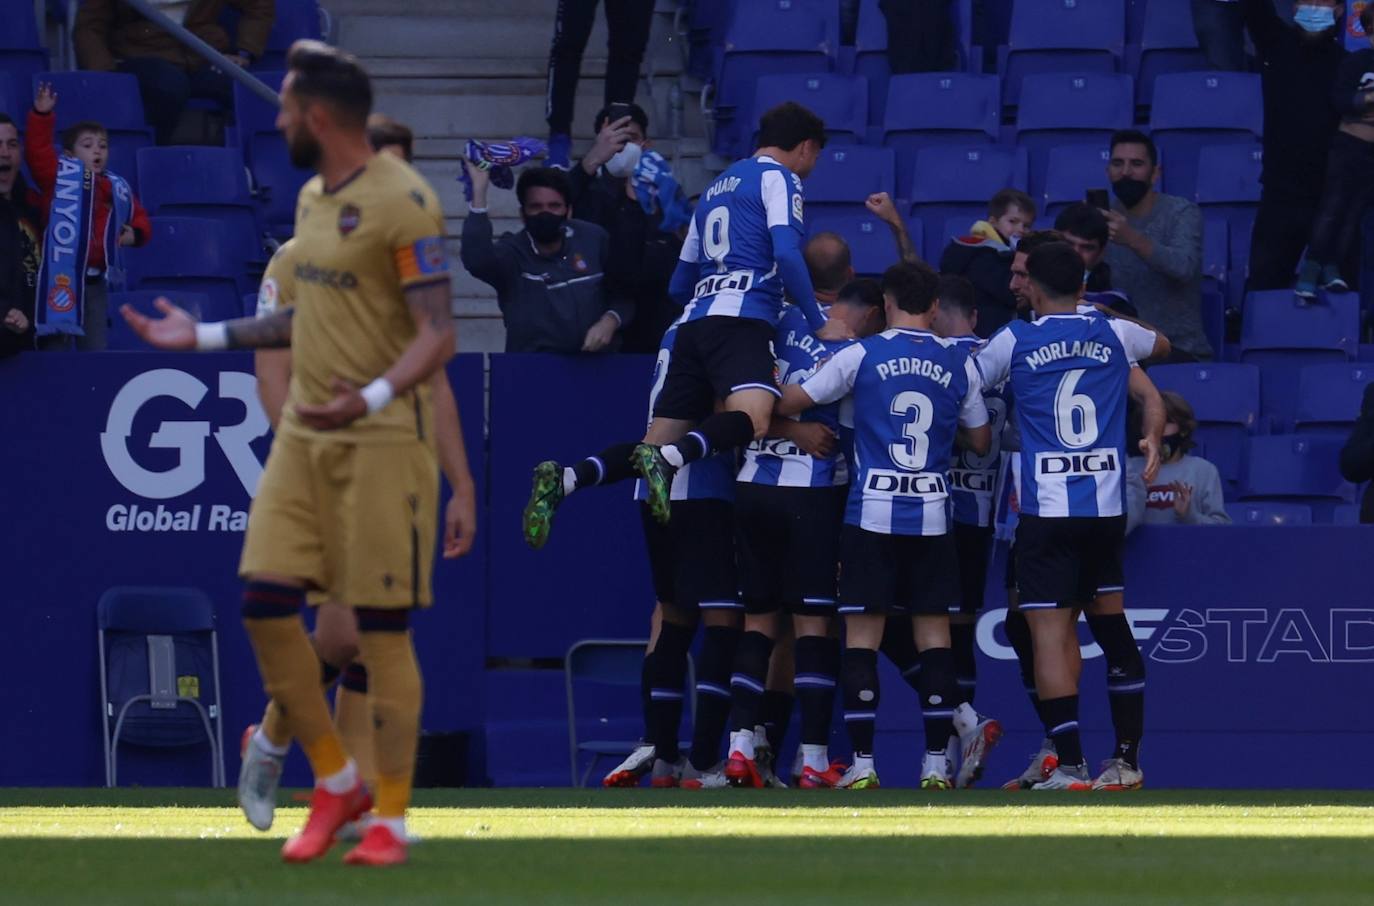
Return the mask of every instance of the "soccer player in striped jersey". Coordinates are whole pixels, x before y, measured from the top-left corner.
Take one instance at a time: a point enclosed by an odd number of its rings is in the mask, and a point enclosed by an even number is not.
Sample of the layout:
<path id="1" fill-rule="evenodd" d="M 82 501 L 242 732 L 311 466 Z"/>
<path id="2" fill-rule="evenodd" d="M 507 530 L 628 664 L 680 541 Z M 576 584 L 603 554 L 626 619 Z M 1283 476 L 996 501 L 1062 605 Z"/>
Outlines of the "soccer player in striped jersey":
<path id="1" fill-rule="evenodd" d="M 731 679 L 732 706 L 726 775 L 737 786 L 763 787 L 768 767 L 756 764 L 754 727 L 769 720 L 760 709 L 768 700 L 765 683 L 782 613 L 791 614 L 794 634 L 795 689 L 802 705 L 803 787 L 832 786 L 841 773 L 830 766 L 827 747 L 841 652 L 833 628 L 841 524 L 848 480 L 848 462 L 837 449 L 838 404 L 808 410 L 799 418 L 774 417 L 768 435 L 746 446 L 736 491 L 737 548 L 745 625 Z M 883 326 L 883 313 L 875 298 L 839 293 L 854 278 L 848 245 L 837 234 L 821 233 L 809 240 L 804 253 L 822 310 L 857 336 L 870 336 Z M 785 309 L 773 342 L 778 375 L 784 386 L 801 382 L 848 341 L 825 343 L 816 336 L 797 306 Z"/>
<path id="2" fill-rule="evenodd" d="M 845 720 L 854 749 L 854 762 L 836 786 L 858 790 L 880 785 L 873 761 L 873 740 L 879 697 L 877 657 L 888 615 L 909 617 L 920 659 L 921 698 L 928 750 L 922 770 L 923 788 L 951 788 L 945 745 L 958 723 L 960 731 L 978 722 L 970 707 L 959 704 L 955 664 L 950 645 L 949 610 L 957 605 L 959 576 L 949 526 L 948 472 L 956 438 L 975 451 L 986 452 L 991 441 L 980 376 L 965 352 L 930 332 L 937 305 L 938 276 L 924 264 L 903 263 L 890 268 L 882 278 L 888 329 L 839 352 L 801 385 L 786 385 L 779 414 L 791 415 L 853 395 L 855 426 L 855 460 L 842 533 L 838 612 L 845 617 L 846 643 L 842 666 Z"/>
<path id="3" fill-rule="evenodd" d="M 1122 590 L 1121 548 L 1124 541 L 1125 412 L 1132 364 L 1153 354 L 1157 334 L 1127 320 L 1090 317 L 1076 311 L 1082 286 L 1082 260 L 1068 244 L 1053 242 L 1036 248 L 1026 259 L 1026 291 L 1037 319 L 1029 323 L 1014 321 L 992 338 L 975 357 L 984 380 L 991 387 L 1010 380 L 1021 438 L 1018 496 L 1020 515 L 1016 531 L 1016 576 L 1020 610 L 1029 625 L 1034 652 L 1035 678 L 1042 718 L 1058 754 L 1058 768 L 1032 788 L 1039 790 L 1089 789 L 1094 782 L 1087 772 L 1078 725 L 1079 648 L 1074 630 L 1075 608 L 1088 608 L 1100 593 Z M 1146 472 L 1157 471 L 1164 410 L 1156 392 L 1139 400 L 1144 407 Z"/>

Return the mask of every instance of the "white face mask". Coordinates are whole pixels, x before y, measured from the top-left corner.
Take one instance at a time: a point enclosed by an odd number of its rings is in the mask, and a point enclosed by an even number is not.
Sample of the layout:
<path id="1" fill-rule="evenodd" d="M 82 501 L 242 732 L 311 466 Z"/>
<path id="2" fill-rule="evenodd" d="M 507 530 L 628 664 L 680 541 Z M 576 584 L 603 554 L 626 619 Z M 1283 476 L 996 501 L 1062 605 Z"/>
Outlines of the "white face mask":
<path id="1" fill-rule="evenodd" d="M 605 163 L 605 169 L 611 175 L 618 178 L 628 177 L 632 175 L 642 155 L 642 147 L 635 143 L 628 143 Z"/>

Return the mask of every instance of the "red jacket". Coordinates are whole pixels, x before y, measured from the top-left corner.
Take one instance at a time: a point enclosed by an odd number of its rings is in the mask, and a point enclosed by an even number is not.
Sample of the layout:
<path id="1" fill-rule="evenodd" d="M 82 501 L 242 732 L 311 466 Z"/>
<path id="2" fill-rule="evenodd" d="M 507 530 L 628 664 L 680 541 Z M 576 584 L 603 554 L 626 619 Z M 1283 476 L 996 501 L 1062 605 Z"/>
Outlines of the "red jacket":
<path id="1" fill-rule="evenodd" d="M 59 152 L 54 140 L 55 118 L 53 113 L 41 114 L 31 108 L 28 113 L 25 137 L 25 158 L 31 174 L 42 197 L 41 211 L 44 219 L 44 229 L 55 191 Z M 101 173 L 96 180 L 87 269 L 104 271 L 106 267 L 104 238 L 112 209 L 113 188 L 110 178 Z M 151 224 L 147 213 L 135 194 L 132 198 L 132 212 L 130 224 L 135 233 L 135 246 L 145 245 L 151 234 Z M 117 242 L 117 232 L 109 241 Z"/>

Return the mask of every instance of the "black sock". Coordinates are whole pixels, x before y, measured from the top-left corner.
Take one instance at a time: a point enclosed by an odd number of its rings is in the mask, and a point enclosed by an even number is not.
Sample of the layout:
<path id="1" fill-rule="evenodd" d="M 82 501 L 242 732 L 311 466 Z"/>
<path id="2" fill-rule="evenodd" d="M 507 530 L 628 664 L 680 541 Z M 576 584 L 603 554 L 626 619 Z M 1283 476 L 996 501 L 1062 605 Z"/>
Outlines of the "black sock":
<path id="1" fill-rule="evenodd" d="M 655 647 L 645 658 L 645 673 L 649 686 L 649 697 L 645 718 L 648 740 L 655 745 L 657 758 L 674 764 L 680 757 L 678 735 L 682 715 L 688 651 L 695 632 L 693 628 L 680 626 L 664 620 Z"/>
<path id="2" fill-rule="evenodd" d="M 778 690 L 765 690 L 759 714 L 760 723 L 764 726 L 769 744 L 773 751 L 775 760 L 777 759 L 790 724 L 795 699 L 792 694 Z"/>
<path id="3" fill-rule="evenodd" d="M 1008 610 L 1005 627 L 1009 642 L 1016 654 L 1024 689 L 1048 737 L 1050 724 L 1038 695 L 1034 667 L 1034 649 L 1028 622 L 1023 614 L 1018 610 Z"/>
<path id="4" fill-rule="evenodd" d="M 741 632 L 738 628 L 722 626 L 707 626 L 703 634 L 703 641 L 697 671 L 697 704 L 690 761 L 698 771 L 711 770 L 719 760 L 721 740 L 731 707 L 730 675 Z"/>
<path id="5" fill-rule="evenodd" d="M 951 636 L 951 647 L 954 655 L 958 689 L 958 703 L 973 704 L 976 690 L 977 678 L 975 624 L 967 623 L 951 622 L 950 630 Z"/>
<path id="6" fill-rule="evenodd" d="M 712 453 L 745 447 L 754 439 L 754 429 L 752 420 L 747 413 L 736 411 L 726 411 L 713 414 L 701 422 L 696 428 L 674 444 L 663 446 L 663 454 L 670 464 L 679 467 L 703 458 Z M 679 456 L 680 462 L 674 460 Z"/>
<path id="7" fill-rule="evenodd" d="M 844 650 L 842 670 L 843 674 L 845 722 L 856 757 L 873 757 L 876 714 L 879 703 L 879 679 L 877 669 L 877 651 L 861 648 L 848 648 Z"/>
<path id="8" fill-rule="evenodd" d="M 904 681 L 919 694 L 921 689 L 919 677 L 921 666 L 919 653 L 915 644 L 914 631 L 910 620 L 905 618 L 891 618 L 886 621 L 880 651 L 899 671 Z"/>
<path id="9" fill-rule="evenodd" d="M 796 676 L 795 680 L 796 692 L 801 708 L 801 742 L 805 745 L 828 745 L 841 658 L 840 640 L 827 637 L 804 636 L 796 640 L 795 649 Z"/>
<path id="10" fill-rule="evenodd" d="M 571 466 L 575 476 L 576 490 L 596 485 L 606 485 L 634 478 L 637 474 L 631 462 L 631 456 L 637 444 L 631 443 L 613 444 L 594 456 L 588 457 Z"/>
<path id="11" fill-rule="evenodd" d="M 1042 705 L 1048 724 L 1047 735 L 1054 741 L 1060 764 L 1067 768 L 1077 767 L 1084 763 L 1078 719 L 1079 708 L 1077 694 L 1053 699 L 1043 700 Z"/>
<path id="12" fill-rule="evenodd" d="M 1098 616 L 1088 616 L 1087 621 L 1094 637 L 1104 652 L 1107 666 L 1107 688 L 1112 719 L 1116 736 L 1116 755 L 1133 768 L 1139 768 L 1139 747 L 1144 725 L 1145 669 L 1144 663 L 1130 628 L 1129 622 L 1123 613 Z"/>
<path id="13" fill-rule="evenodd" d="M 954 654 L 950 648 L 932 648 L 920 653 L 921 668 L 919 673 L 920 685 L 919 691 L 926 737 L 926 748 L 928 752 L 945 752 L 950 737 L 954 735 L 953 722 L 954 709 L 957 705 L 958 689 Z"/>
<path id="14" fill-rule="evenodd" d="M 751 732 L 759 721 L 760 706 L 764 693 L 773 641 L 761 632 L 747 631 L 741 637 L 736 653 L 734 667 L 730 680 L 732 703 L 728 726 L 732 732 L 747 730 Z"/>

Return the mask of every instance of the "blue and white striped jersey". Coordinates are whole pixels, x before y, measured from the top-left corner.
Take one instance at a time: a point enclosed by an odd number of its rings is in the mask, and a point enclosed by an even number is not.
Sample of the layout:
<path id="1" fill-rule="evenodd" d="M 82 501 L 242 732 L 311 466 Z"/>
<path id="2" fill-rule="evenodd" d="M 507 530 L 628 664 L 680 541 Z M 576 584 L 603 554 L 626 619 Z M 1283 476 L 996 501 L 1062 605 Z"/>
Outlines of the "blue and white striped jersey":
<path id="1" fill-rule="evenodd" d="M 777 437 L 766 437 L 750 444 L 744 451 L 744 462 L 737 477 L 737 481 L 770 486 L 799 487 L 826 487 L 844 485 L 849 479 L 846 459 L 839 449 L 828 458 L 818 459 L 804 452 L 791 441 Z M 798 384 L 812 375 L 834 352 L 835 344 L 827 344 L 816 338 L 800 309 L 789 305 L 784 310 L 774 342 L 779 382 Z M 839 402 L 807 410 L 798 419 L 805 422 L 821 422 L 838 434 Z"/>
<path id="2" fill-rule="evenodd" d="M 796 230 L 799 241 L 804 232 L 802 182 L 795 174 L 769 156 L 741 160 L 728 168 L 701 194 L 679 260 L 699 265 L 699 278 L 683 316 L 688 321 L 710 316 L 735 316 L 778 323 L 783 307 L 783 283 L 778 270 L 770 229 L 781 226 Z"/>
<path id="3" fill-rule="evenodd" d="M 1127 384 L 1131 365 L 1152 353 L 1156 333 L 1122 319 L 1068 313 L 1045 316 L 1031 322 L 1014 321 L 993 336 L 974 358 L 986 384 L 995 386 L 1009 379 L 1015 398 L 1015 417 L 1020 430 L 1020 463 L 1017 493 L 1020 513 L 1051 518 L 1120 516 L 1124 511 L 1124 482 Z"/>
<path id="4" fill-rule="evenodd" d="M 845 522 L 875 533 L 934 536 L 949 532 L 948 471 L 959 426 L 974 428 L 988 423 L 980 375 L 965 351 L 929 332 L 907 328 L 893 328 L 854 344 L 837 354 L 801 386 L 813 400 L 822 404 L 834 402 L 852 392 L 855 418 L 855 458 Z"/>
<path id="5" fill-rule="evenodd" d="M 992 526 L 995 491 L 1002 444 L 1002 435 L 1010 407 L 1004 387 L 993 388 L 985 385 L 982 390 L 992 436 L 991 445 L 988 452 L 982 456 L 956 447 L 950 469 L 950 488 L 953 505 L 953 518 L 956 523 L 985 527 Z M 983 340 L 975 336 L 948 338 L 969 356 L 983 344 Z"/>
<path id="6" fill-rule="evenodd" d="M 715 499 L 733 501 L 736 466 L 736 456 L 732 451 L 713 455 L 685 466 L 676 472 L 671 488 L 671 500 Z M 660 345 L 648 402 L 649 420 L 652 421 L 652 412 L 667 375 L 677 331 L 681 319 L 666 330 Z M 641 479 L 635 482 L 635 500 L 646 501 L 647 495 Z"/>

